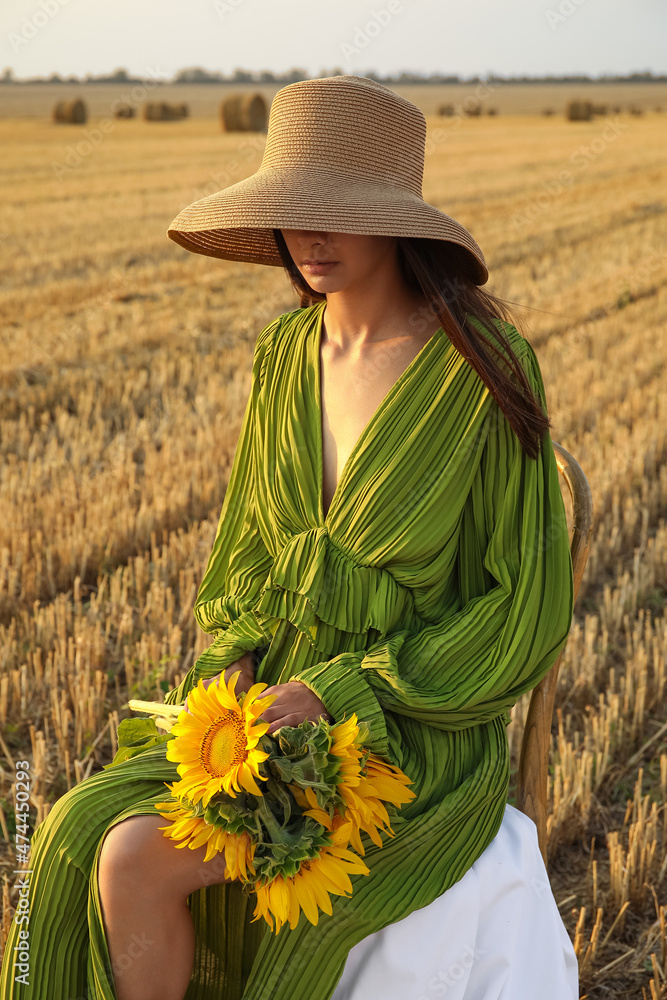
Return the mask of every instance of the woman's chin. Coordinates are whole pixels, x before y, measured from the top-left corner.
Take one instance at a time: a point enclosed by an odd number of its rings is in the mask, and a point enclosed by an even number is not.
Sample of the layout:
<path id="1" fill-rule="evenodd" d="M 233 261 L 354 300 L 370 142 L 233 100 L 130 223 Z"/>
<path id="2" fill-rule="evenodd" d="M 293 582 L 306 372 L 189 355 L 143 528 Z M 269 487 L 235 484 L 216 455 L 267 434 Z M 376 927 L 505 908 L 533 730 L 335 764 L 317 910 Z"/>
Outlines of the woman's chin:
<path id="1" fill-rule="evenodd" d="M 340 279 L 334 279 L 333 277 L 325 275 L 317 276 L 316 275 L 304 274 L 304 279 L 313 290 L 322 293 L 338 291 L 346 286 Z"/>

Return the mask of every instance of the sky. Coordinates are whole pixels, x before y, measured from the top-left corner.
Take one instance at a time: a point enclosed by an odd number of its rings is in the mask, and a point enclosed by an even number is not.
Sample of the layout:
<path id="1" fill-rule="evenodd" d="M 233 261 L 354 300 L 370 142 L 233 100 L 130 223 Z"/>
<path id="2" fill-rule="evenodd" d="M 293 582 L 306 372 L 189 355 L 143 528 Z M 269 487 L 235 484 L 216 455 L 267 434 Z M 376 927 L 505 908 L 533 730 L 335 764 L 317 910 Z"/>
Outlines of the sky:
<path id="1" fill-rule="evenodd" d="M 320 0 L 310 3 L 305 0 L 0 0 L 0 69 L 11 68 L 18 79 L 31 76 L 105 74 L 123 67 L 136 76 L 158 75 L 168 79 L 182 68 L 197 67 L 229 74 L 237 68 L 280 72 L 299 66 L 312 76 L 330 69 L 354 74 L 407 72 L 471 75 L 538 75 L 586 73 L 594 77 L 607 73 L 667 72 L 667 2 L 663 0 L 427 0 Z"/>

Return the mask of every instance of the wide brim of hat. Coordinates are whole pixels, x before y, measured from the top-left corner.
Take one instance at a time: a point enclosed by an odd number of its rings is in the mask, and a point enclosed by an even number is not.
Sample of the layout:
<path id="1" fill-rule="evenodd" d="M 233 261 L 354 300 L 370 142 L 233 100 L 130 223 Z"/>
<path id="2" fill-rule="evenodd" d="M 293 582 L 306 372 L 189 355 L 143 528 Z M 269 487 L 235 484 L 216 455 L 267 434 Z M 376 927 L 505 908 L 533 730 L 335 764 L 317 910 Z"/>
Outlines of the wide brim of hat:
<path id="1" fill-rule="evenodd" d="M 289 166 L 285 168 L 268 168 L 189 205 L 178 214 L 167 230 L 168 237 L 191 252 L 219 258 L 284 267 L 272 229 L 299 229 L 367 235 L 405 236 L 445 241 L 460 249 L 455 254 L 456 260 L 476 285 L 488 281 L 488 272 L 482 251 L 467 229 L 455 220 L 405 188 L 358 176 Z"/>

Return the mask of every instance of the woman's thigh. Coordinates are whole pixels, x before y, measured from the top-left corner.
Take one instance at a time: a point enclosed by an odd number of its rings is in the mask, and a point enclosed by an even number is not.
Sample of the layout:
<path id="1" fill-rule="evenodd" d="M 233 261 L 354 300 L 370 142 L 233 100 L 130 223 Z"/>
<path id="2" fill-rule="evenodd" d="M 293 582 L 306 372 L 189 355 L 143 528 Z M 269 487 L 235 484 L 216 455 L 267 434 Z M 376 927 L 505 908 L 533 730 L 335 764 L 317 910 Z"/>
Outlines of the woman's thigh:
<path id="1" fill-rule="evenodd" d="M 106 834 L 100 851 L 99 868 L 99 882 L 102 893 L 111 892 L 113 888 L 124 889 L 149 888 L 159 895 L 186 897 L 195 891 L 207 885 L 229 881 L 224 874 L 225 866 L 224 853 L 219 852 L 205 862 L 206 848 L 177 847 L 174 841 L 164 836 L 164 828 L 169 822 L 160 815 L 134 815 L 114 825 Z"/>

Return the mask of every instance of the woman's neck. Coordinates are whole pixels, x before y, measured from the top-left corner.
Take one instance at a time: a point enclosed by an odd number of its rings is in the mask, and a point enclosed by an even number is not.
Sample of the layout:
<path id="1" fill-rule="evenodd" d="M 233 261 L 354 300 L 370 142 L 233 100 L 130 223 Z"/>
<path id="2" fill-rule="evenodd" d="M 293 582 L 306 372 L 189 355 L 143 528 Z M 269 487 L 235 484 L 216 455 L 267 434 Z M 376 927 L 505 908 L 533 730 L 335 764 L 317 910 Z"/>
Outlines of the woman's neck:
<path id="1" fill-rule="evenodd" d="M 391 289 L 381 282 L 371 288 L 366 281 L 364 288 L 349 287 L 341 291 L 328 292 L 324 315 L 325 342 L 334 344 L 344 353 L 362 348 L 367 344 L 412 335 L 424 329 L 424 317 L 428 316 L 428 321 L 438 327 L 437 316 L 429 311 L 423 296 L 413 292 L 404 285 L 397 289 L 395 284 Z"/>

